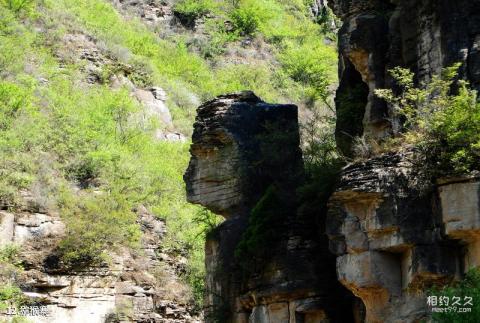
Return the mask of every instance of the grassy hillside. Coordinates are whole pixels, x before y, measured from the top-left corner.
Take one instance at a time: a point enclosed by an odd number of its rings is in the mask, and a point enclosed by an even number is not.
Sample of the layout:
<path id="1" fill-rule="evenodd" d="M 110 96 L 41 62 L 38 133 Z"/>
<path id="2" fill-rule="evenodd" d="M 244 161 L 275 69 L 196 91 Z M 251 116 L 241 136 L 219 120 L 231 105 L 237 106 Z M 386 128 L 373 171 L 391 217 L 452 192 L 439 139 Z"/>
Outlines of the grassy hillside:
<path id="1" fill-rule="evenodd" d="M 308 10 L 308 1 L 261 0 L 249 1 L 182 0 L 173 4 L 175 12 L 186 22 L 202 19 L 204 30 L 201 44 L 192 41 L 198 35 L 192 30 L 183 26 L 177 34 L 164 35 L 135 17 L 120 14 L 108 0 L 50 0 L 36 1 L 0 0 L 0 208 L 13 211 L 25 208 L 25 195 L 30 196 L 36 210 L 59 213 L 67 225 L 67 237 L 60 242 L 59 253 L 67 266 L 86 265 L 107 259 L 108 252 L 123 246 L 137 248 L 141 234 L 136 219 L 135 209 L 141 204 L 166 221 L 169 232 L 165 249 L 186 253 L 190 262 L 184 279 L 191 284 L 198 302 L 201 298 L 203 270 L 203 247 L 205 230 L 215 221 L 213 214 L 206 217 L 204 211 L 185 202 L 182 175 L 187 165 L 189 143 L 158 141 L 152 136 L 159 121 L 144 124 L 135 117 L 142 108 L 126 88 L 113 89 L 109 80 L 118 73 L 124 73 L 136 87 L 160 86 L 166 90 L 175 129 L 189 135 L 197 103 L 222 93 L 250 88 L 267 101 L 290 102 L 316 108 L 328 97 L 329 84 L 335 83 L 336 55 L 333 45 L 324 45 L 324 27 L 314 22 Z M 79 51 L 65 41 L 65 36 L 83 34 L 93 38 L 98 48 L 108 59 L 102 64 L 97 83 L 86 83 L 85 61 L 70 59 L 64 54 Z M 261 60 L 247 56 L 240 62 L 231 59 L 231 49 L 240 48 L 246 42 L 258 44 L 268 54 Z"/>

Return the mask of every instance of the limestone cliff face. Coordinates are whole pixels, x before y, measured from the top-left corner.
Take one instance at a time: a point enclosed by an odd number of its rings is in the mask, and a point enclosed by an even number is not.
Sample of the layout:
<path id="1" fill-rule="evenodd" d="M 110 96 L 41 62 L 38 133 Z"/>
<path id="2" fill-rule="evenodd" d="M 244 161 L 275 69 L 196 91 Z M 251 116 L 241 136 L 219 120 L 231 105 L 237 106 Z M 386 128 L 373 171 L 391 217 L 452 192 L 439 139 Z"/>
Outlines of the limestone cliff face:
<path id="1" fill-rule="evenodd" d="M 444 284 L 461 277 L 468 268 L 480 265 L 480 177 L 476 174 L 455 178 L 436 179 L 430 171 L 426 158 L 414 150 L 382 155 L 362 162 L 352 163 L 343 169 L 335 191 L 330 199 L 325 226 L 300 216 L 295 211 L 295 188 L 302 177 L 295 106 L 266 104 L 250 92 L 217 97 L 199 108 L 191 150 L 192 157 L 185 177 L 189 199 L 225 216 L 227 220 L 210 234 L 206 242 L 207 292 L 205 301 L 207 322 L 350 322 L 417 322 L 430 319 L 425 292 L 434 284 Z M 257 245 L 258 252 L 238 253 L 252 225 L 258 225 L 256 232 L 273 228 L 276 233 L 267 244 Z M 273 221 L 269 222 L 270 213 L 260 214 L 269 226 L 262 226 L 254 221 L 269 189 L 272 185 L 280 192 L 279 209 L 272 204 L 268 205 L 274 212 Z M 261 147 L 265 144 L 280 157 L 274 158 Z M 345 292 L 337 281 L 347 288 L 357 299 Z M 324 226 L 329 240 L 322 239 Z M 326 250 L 327 243 L 331 253 Z"/>
<path id="2" fill-rule="evenodd" d="M 342 308 L 350 308 L 352 299 L 335 279 L 334 260 L 326 248 L 327 242 L 314 219 L 303 219 L 296 214 L 296 189 L 303 179 L 303 167 L 299 145 L 297 110 L 296 106 L 267 104 L 250 92 L 221 96 L 199 107 L 193 137 L 190 165 L 185 175 L 189 200 L 225 216 L 226 220 L 208 236 L 206 247 L 207 287 L 206 302 L 206 322 L 268 322 L 272 323 L 303 322 L 350 321 L 351 310 L 341 312 Z M 251 244 L 255 238 L 258 243 L 245 252 L 242 248 L 247 242 Z M 276 197 L 273 203 L 270 199 L 273 191 Z"/>
<path id="3" fill-rule="evenodd" d="M 339 281 L 362 300 L 366 308 L 366 322 L 415 322 L 429 317 L 426 300 L 425 290 L 434 284 L 443 284 L 461 276 L 466 269 L 479 265 L 478 244 L 479 181 L 475 176 L 451 179 L 435 180 L 427 174 L 424 161 L 413 152 L 382 155 L 365 162 L 352 164 L 344 169 L 337 189 L 331 198 L 327 219 L 327 230 L 330 240 L 330 249 L 337 254 L 337 274 Z"/>
<path id="4" fill-rule="evenodd" d="M 480 2 L 467 0 L 452 1 L 446 0 L 411 0 L 399 1 L 361 0 L 333 0 L 328 3 L 337 15 L 343 20 L 343 25 L 339 32 L 339 42 L 340 64 L 339 70 L 340 82 L 336 97 L 336 102 L 338 119 L 336 133 L 339 146 L 344 153 L 350 154 L 352 138 L 364 134 L 376 139 L 384 137 L 398 128 L 397 121 L 389 118 L 389 110 L 385 103 L 373 95 L 374 89 L 390 87 L 393 81 L 386 71 L 396 66 L 409 67 L 418 77 L 418 82 L 427 81 L 445 67 L 461 61 L 460 77 L 467 79 L 475 89 L 480 89 Z"/>

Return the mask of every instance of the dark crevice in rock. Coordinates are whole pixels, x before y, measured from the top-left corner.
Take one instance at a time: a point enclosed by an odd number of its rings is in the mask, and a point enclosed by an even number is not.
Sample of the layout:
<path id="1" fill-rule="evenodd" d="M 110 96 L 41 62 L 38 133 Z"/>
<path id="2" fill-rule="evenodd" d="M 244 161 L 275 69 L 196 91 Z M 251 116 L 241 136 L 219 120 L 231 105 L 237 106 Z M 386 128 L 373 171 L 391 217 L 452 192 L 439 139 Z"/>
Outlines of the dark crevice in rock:
<path id="1" fill-rule="evenodd" d="M 335 100 L 337 112 L 336 130 L 335 134 L 338 148 L 347 156 L 352 156 L 352 144 L 355 137 L 363 135 L 363 119 L 365 114 L 365 110 L 368 100 L 368 95 L 369 91 L 368 86 L 362 79 L 361 75 L 347 58 L 343 59 L 342 76 L 337 92 Z"/>

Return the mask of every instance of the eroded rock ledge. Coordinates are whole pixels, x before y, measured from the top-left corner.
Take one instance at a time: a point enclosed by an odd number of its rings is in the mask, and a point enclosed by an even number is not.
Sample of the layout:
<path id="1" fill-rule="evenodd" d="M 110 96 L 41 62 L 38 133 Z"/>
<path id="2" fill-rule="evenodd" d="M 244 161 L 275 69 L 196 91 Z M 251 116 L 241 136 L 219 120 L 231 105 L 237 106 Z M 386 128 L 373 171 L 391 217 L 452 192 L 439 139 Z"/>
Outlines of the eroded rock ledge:
<path id="1" fill-rule="evenodd" d="M 415 322 L 429 317 L 424 292 L 430 284 L 447 282 L 459 277 L 469 268 L 479 264 L 478 238 L 479 220 L 479 179 L 476 175 L 453 179 L 437 179 L 427 173 L 434 168 L 412 151 L 382 155 L 366 161 L 351 164 L 344 169 L 336 191 L 331 198 L 327 219 L 327 233 L 330 239 L 330 249 L 337 254 L 337 276 L 342 283 L 365 303 L 367 322 Z M 331 0 L 329 4 L 337 16 L 342 19 L 343 25 L 339 32 L 339 87 L 336 94 L 337 121 L 336 130 L 337 145 L 344 154 L 353 156 L 353 139 L 359 135 L 377 141 L 401 131 L 401 120 L 397 120 L 386 103 L 375 96 L 374 91 L 379 88 L 392 88 L 394 82 L 387 70 L 399 66 L 411 69 L 416 75 L 415 83 L 422 84 L 441 72 L 442 68 L 461 62 L 458 77 L 468 81 L 474 89 L 480 90 L 480 1 L 418 0 L 392 1 L 370 0 Z"/>
<path id="2" fill-rule="evenodd" d="M 469 268 L 479 265 L 478 236 L 480 232 L 479 199 L 479 180 L 476 176 L 436 181 L 428 175 L 428 165 L 417 153 L 411 152 L 388 154 L 350 165 L 344 169 L 339 185 L 331 198 L 327 219 L 327 232 L 329 236 L 331 250 L 337 254 L 337 276 L 342 283 L 365 303 L 367 322 L 415 322 L 429 317 L 425 292 L 432 284 L 443 284 L 460 277 Z"/>
<path id="3" fill-rule="evenodd" d="M 194 130 L 190 164 L 185 175 L 188 199 L 224 216 L 226 220 L 208 236 L 206 247 L 207 286 L 206 307 L 206 322 L 265 322 L 274 323 L 327 322 L 348 322 L 352 320 L 351 314 L 352 296 L 336 281 L 334 257 L 327 250 L 327 241 L 314 217 L 303 219 L 296 214 L 296 189 L 303 180 L 303 166 L 299 142 L 297 107 L 292 105 L 267 104 L 249 91 L 217 97 L 199 107 Z M 269 233 L 250 253 L 239 253 L 239 247 L 246 239 L 245 232 L 255 232 L 254 239 Z M 267 200 L 273 186 L 276 198 L 265 213 L 255 218 L 261 208 L 258 200 Z"/>

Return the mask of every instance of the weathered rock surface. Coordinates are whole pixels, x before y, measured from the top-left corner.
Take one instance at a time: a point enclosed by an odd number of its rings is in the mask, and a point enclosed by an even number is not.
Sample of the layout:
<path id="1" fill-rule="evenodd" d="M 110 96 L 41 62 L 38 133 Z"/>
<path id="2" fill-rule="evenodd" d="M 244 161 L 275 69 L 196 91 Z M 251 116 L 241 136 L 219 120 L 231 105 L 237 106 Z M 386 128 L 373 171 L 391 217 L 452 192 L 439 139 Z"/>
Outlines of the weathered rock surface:
<path id="1" fill-rule="evenodd" d="M 296 214 L 296 189 L 303 179 L 303 166 L 299 144 L 297 110 L 296 106 L 268 104 L 262 101 L 251 92 L 243 92 L 219 97 L 200 106 L 194 128 L 190 165 L 184 177 L 187 185 L 187 196 L 189 201 L 202 205 L 226 218 L 224 222 L 209 235 L 206 245 L 207 289 L 206 301 L 208 322 L 219 320 L 223 322 L 325 322 L 329 321 L 348 322 L 350 311 L 341 312 L 342 308 L 350 308 L 352 300 L 336 281 L 333 260 L 326 247 L 327 242 L 313 219 L 303 219 Z M 257 250 L 239 254 L 239 244 L 246 239 L 244 235 L 254 225 L 261 225 L 264 231 L 273 230 L 274 234 L 257 246 Z M 254 222 L 252 209 L 272 186 L 279 196 L 273 208 L 273 220 L 263 213 L 260 221 L 268 221 L 261 224 Z M 257 239 L 263 232 L 257 232 Z"/>
<path id="2" fill-rule="evenodd" d="M 338 119 L 336 133 L 338 144 L 344 153 L 350 154 L 352 138 L 364 134 L 375 139 L 382 138 L 398 128 L 398 120 L 392 120 L 389 109 L 383 101 L 374 96 L 374 89 L 390 87 L 393 82 L 387 71 L 396 66 L 407 67 L 416 73 L 418 82 L 428 81 L 432 76 L 439 73 L 443 67 L 450 66 L 457 62 L 461 62 L 460 77 L 468 80 L 475 89 L 480 90 L 480 2 L 467 0 L 454 1 L 444 0 L 408 0 L 404 1 L 356 0 L 332 0 L 329 4 L 344 23 L 338 34 L 339 42 L 340 64 L 339 68 L 340 84 L 337 92 L 336 101 Z"/>
<path id="3" fill-rule="evenodd" d="M 340 182 L 331 199 L 327 217 L 327 233 L 330 239 L 330 248 L 337 256 L 337 274 L 339 281 L 362 300 L 366 308 L 366 322 L 415 322 L 429 317 L 425 293 L 429 286 L 445 283 L 461 276 L 465 270 L 478 265 L 479 195 L 478 178 L 470 177 L 439 181 L 438 185 L 428 174 L 425 160 L 421 160 L 415 152 L 384 155 L 347 166 L 343 171 Z"/>
<path id="4" fill-rule="evenodd" d="M 298 146 L 299 140 L 296 106 L 268 104 L 262 101 L 251 92 L 243 92 L 235 94 L 221 96 L 198 107 L 192 140 L 191 153 L 192 157 L 187 171 L 184 177 L 187 185 L 187 197 L 190 202 L 200 204 L 228 218 L 242 216 L 249 212 L 265 191 L 268 186 L 275 182 L 287 189 L 286 183 L 295 184 L 301 178 L 303 171 L 302 167 L 301 152 Z M 290 187 L 289 192 L 294 191 Z"/>
<path id="5" fill-rule="evenodd" d="M 111 264 L 82 269 L 66 269 L 52 267 L 51 262 L 59 242 L 65 232 L 65 226 L 59 217 L 51 214 L 25 212 L 17 213 L 0 211 L 0 247 L 13 243 L 20 247 L 22 264 L 24 268 L 17 280 L 25 296 L 40 305 L 47 307 L 48 316 L 36 316 L 26 317 L 39 323 L 46 322 L 52 323 L 117 322 L 142 322 L 183 323 L 200 322 L 200 318 L 195 316 L 188 302 L 188 288 L 179 281 L 177 268 L 182 261 L 161 251 L 162 239 L 166 232 L 165 223 L 141 207 L 138 211 L 139 220 L 143 233 L 142 248 L 139 253 L 122 250 L 112 256 Z M 1 311 L 0 319 L 10 318 Z"/>
<path id="6" fill-rule="evenodd" d="M 465 248 L 465 252 L 463 260 L 463 268 L 480 267 L 480 182 L 477 176 L 463 178 L 449 179 L 440 182 L 438 189 L 441 203 L 442 215 L 442 221 L 444 225 L 445 234 L 451 239 L 458 239 Z"/>

